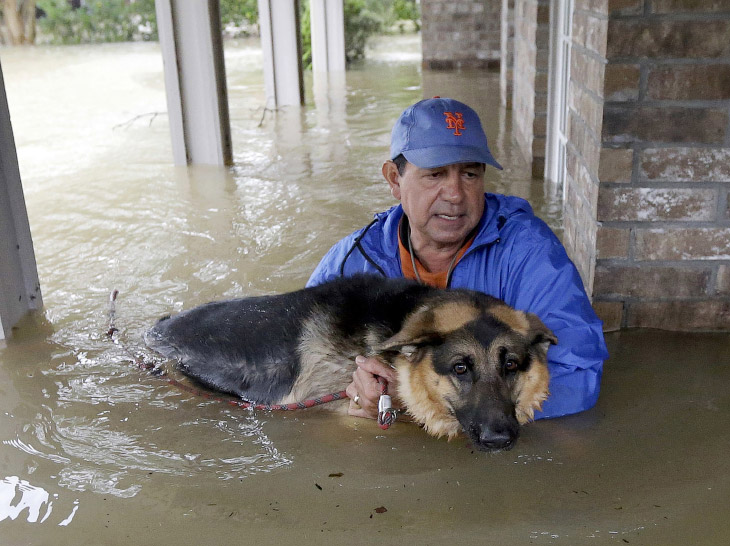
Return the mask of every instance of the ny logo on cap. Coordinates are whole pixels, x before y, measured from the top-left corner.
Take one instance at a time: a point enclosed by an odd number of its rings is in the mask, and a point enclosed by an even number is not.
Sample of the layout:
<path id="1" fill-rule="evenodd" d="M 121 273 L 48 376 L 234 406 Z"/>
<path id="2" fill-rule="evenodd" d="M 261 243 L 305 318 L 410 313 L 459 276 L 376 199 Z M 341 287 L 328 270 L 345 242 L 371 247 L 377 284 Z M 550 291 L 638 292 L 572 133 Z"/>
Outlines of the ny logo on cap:
<path id="1" fill-rule="evenodd" d="M 454 130 L 454 135 L 459 136 L 463 134 L 459 131 L 465 129 L 462 113 L 458 112 L 453 113 L 451 112 L 444 112 L 447 129 Z"/>

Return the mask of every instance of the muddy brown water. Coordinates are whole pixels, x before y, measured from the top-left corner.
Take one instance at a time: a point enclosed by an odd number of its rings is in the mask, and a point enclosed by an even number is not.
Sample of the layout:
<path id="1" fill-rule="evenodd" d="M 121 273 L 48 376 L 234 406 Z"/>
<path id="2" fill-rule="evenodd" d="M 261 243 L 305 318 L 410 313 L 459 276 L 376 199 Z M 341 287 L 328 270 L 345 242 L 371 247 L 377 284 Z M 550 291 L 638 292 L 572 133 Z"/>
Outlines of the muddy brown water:
<path id="1" fill-rule="evenodd" d="M 306 108 L 265 112 L 260 49 L 249 41 L 226 44 L 235 162 L 231 169 L 172 167 L 159 48 L 154 44 L 0 50 L 45 303 L 44 314 L 28 320 L 0 350 L 0 544 L 310 544 L 333 540 L 346 544 L 727 544 L 730 539 L 730 393 L 730 335 L 627 331 L 608 335 L 610 353 L 598 406 L 582 414 L 528 425 L 514 450 L 493 454 L 474 451 L 464 439 L 441 441 L 404 422 L 383 433 L 373 422 L 315 412 L 297 414 L 250 412 L 193 397 L 135 369 L 126 353 L 105 338 L 109 290 L 120 289 L 117 323 L 133 351 L 142 350 L 139 336 L 158 316 L 218 298 L 298 289 L 329 245 L 393 202 L 379 174 L 393 121 L 405 106 L 423 96 L 451 95 L 473 103 L 487 121 L 490 143 L 505 172 L 489 174 L 489 189 L 524 196 L 559 233 L 561 190 L 529 179 L 529 168 L 511 143 L 509 114 L 499 107 L 498 74 L 421 72 L 416 38 L 400 37 L 378 42 L 368 62 L 348 72 L 345 81 L 314 82 L 308 74 Z"/>

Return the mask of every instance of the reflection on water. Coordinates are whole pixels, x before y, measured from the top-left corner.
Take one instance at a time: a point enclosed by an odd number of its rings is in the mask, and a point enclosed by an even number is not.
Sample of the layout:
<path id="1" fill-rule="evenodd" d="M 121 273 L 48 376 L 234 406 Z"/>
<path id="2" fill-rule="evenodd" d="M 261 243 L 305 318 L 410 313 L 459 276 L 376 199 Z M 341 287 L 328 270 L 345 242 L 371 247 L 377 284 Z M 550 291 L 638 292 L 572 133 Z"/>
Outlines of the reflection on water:
<path id="1" fill-rule="evenodd" d="M 39 521 L 41 509 L 46 506 L 46 511 L 41 521 L 42 522 L 46 520 L 52 511 L 52 503 L 49 503 L 49 494 L 44 489 L 32 486 L 26 481 L 18 478 L 14 476 L 10 476 L 0 481 L 0 521 L 8 518 L 15 520 L 24 510 L 28 510 L 27 522 L 36 523 Z M 16 505 L 11 504 L 16 496 L 16 492 L 22 494 Z"/>
<path id="2" fill-rule="evenodd" d="M 314 81 L 308 73 L 306 107 L 265 111 L 260 49 L 250 41 L 226 45 L 235 165 L 228 169 L 172 166 L 160 53 L 156 44 L 123 44 L 89 47 L 0 49 L 45 303 L 45 316 L 30 318 L 0 353 L 0 461 L 5 477 L 0 483 L 0 531 L 9 543 L 97 543 L 182 544 L 246 539 L 265 544 L 287 540 L 308 544 L 330 537 L 352 544 L 371 544 L 376 535 L 386 543 L 413 541 L 431 545 L 458 537 L 462 544 L 578 543 L 603 539 L 658 544 L 726 544 L 730 524 L 711 507 L 724 506 L 730 495 L 726 449 L 730 425 L 728 337 L 620 333 L 610 339 L 612 355 L 599 407 L 582 415 L 527 426 L 515 450 L 498 454 L 475 453 L 463 440 L 437 441 L 411 425 L 399 425 L 383 434 L 373 423 L 311 411 L 304 416 L 244 411 L 182 393 L 137 368 L 129 355 L 106 337 L 109 292 L 118 288 L 117 324 L 133 354 L 142 351 L 140 336 L 158 317 L 214 299 L 299 289 L 330 244 L 394 203 L 379 172 L 387 153 L 390 128 L 403 107 L 424 96 L 451 95 L 471 103 L 483 115 L 494 153 L 506 170 L 489 172 L 488 188 L 529 198 L 540 216 L 560 231 L 560 190 L 529 179 L 530 170 L 511 143 L 509 117 L 499 106 L 497 74 L 481 72 L 420 72 L 417 39 L 392 36 L 375 48 L 373 59 L 348 71 L 345 80 Z"/>
<path id="3" fill-rule="evenodd" d="M 45 523 L 52 514 L 54 501 L 46 490 L 32 485 L 27 481 L 14 476 L 10 476 L 0 480 L 0 522 L 7 519 L 14 520 L 25 515 L 27 509 L 26 522 L 31 523 Z M 79 504 L 79 500 L 74 500 L 70 513 L 56 525 L 61 526 L 67 526 L 73 519 Z M 54 494 L 54 498 L 58 504 L 58 494 Z"/>

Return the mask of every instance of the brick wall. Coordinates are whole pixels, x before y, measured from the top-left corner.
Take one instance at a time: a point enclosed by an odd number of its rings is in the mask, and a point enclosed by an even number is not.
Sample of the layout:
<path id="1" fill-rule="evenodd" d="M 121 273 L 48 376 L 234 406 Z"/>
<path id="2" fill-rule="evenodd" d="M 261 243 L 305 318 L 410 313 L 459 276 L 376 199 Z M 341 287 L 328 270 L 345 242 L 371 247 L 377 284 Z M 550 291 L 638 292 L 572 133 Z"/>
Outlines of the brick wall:
<path id="1" fill-rule="evenodd" d="M 600 177 L 601 185 L 598 200 L 598 220 L 602 223 L 598 233 L 594 304 L 608 327 L 651 327 L 679 330 L 730 330 L 730 154 L 730 2 L 726 0 L 609 0 L 609 19 Z"/>
<path id="2" fill-rule="evenodd" d="M 531 160 L 533 134 L 532 127 L 534 119 L 535 89 L 534 91 L 536 50 L 535 45 L 535 37 L 537 22 L 537 0 L 515 0 L 514 44 L 514 65 L 513 70 L 514 86 L 512 103 L 513 137 L 524 155 Z"/>
<path id="3" fill-rule="evenodd" d="M 498 69 L 500 62 L 500 22 L 501 0 L 422 0 L 421 4 L 423 64 L 425 68 L 438 69 L 469 68 L 481 68 Z"/>
<path id="4" fill-rule="evenodd" d="M 526 158 L 532 163 L 532 173 L 534 177 L 542 177 L 544 173 L 547 111 L 549 47 L 549 0 L 514 0 L 514 59 L 513 74 L 514 84 L 512 104 L 513 130 L 515 139 Z"/>
<path id="5" fill-rule="evenodd" d="M 564 243 L 568 252 L 581 274 L 588 293 L 592 292 L 596 257 L 597 217 L 596 212 L 599 190 L 601 150 L 601 134 L 603 99 L 603 85 L 607 32 L 607 14 L 605 2 L 590 0 L 575 0 L 571 34 L 570 73 L 570 83 L 568 91 L 568 128 L 566 152 L 566 163 L 567 169 L 564 192 L 565 198 L 563 206 L 564 228 Z"/>
<path id="6" fill-rule="evenodd" d="M 538 0 L 536 18 L 537 22 L 535 40 L 536 55 L 535 62 L 535 82 L 534 86 L 535 96 L 535 118 L 533 124 L 532 167 L 532 176 L 541 178 L 544 176 L 545 168 L 547 124 L 548 92 L 549 45 L 550 33 L 550 0 Z"/>
<path id="7" fill-rule="evenodd" d="M 515 0 L 502 0 L 501 21 L 501 36 L 500 45 L 501 49 L 500 64 L 500 98 L 502 106 L 508 109 L 512 109 L 513 79 L 514 53 L 514 8 Z"/>

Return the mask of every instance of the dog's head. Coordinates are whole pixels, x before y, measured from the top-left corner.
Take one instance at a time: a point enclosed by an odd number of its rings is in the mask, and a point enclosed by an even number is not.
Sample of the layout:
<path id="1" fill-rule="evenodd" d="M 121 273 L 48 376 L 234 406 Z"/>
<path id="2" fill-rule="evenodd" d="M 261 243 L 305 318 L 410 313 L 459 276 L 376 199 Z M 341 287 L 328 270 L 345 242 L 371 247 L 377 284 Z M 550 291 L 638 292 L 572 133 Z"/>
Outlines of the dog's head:
<path id="1" fill-rule="evenodd" d="M 519 426 L 531 420 L 549 394 L 548 389 L 549 378 L 546 355 L 549 345 L 557 343 L 557 339 L 536 315 L 515 310 L 498 300 L 486 297 L 475 297 L 465 292 L 453 291 L 415 311 L 406 319 L 401 330 L 378 347 L 378 352 L 396 368 L 399 380 L 398 395 L 412 417 L 432 435 L 454 437 L 463 429 L 479 449 L 488 450 L 510 449 L 519 435 Z"/>

